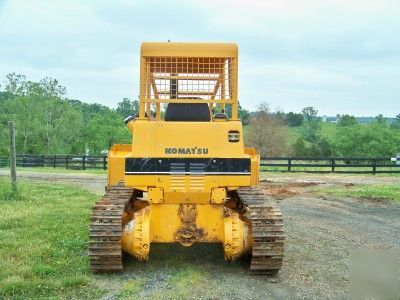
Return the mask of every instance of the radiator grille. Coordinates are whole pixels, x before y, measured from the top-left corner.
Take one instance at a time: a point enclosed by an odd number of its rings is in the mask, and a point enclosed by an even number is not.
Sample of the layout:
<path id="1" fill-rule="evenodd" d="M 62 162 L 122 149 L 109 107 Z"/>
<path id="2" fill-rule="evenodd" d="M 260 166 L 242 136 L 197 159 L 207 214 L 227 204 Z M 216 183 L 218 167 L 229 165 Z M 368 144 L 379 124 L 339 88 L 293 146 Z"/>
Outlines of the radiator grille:
<path id="1" fill-rule="evenodd" d="M 170 189 L 179 192 L 192 190 L 190 191 L 203 191 L 205 183 L 205 174 L 204 176 L 205 168 L 205 163 L 189 163 L 189 167 L 190 168 L 186 169 L 186 163 L 171 163 L 170 172 L 171 170 L 170 185 Z M 187 181 L 186 176 L 189 176 Z"/>
<path id="2" fill-rule="evenodd" d="M 204 174 L 205 170 L 205 164 L 203 163 L 190 163 L 189 168 L 190 172 L 189 183 L 189 189 L 192 190 L 199 191 L 203 191 L 204 189 L 205 178 Z"/>
<path id="3" fill-rule="evenodd" d="M 185 176 L 185 172 L 186 166 L 185 168 L 185 163 L 171 163 L 170 168 L 171 173 L 170 182 L 170 189 L 180 192 L 185 191 L 186 187 L 185 180 L 186 182 Z"/>

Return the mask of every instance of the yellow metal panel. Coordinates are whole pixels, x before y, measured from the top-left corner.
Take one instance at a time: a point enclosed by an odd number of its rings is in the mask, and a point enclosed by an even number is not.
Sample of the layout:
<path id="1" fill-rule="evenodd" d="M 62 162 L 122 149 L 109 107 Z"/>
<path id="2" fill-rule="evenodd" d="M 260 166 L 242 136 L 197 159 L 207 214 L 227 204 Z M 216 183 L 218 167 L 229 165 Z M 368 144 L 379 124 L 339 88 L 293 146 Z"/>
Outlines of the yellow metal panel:
<path id="1" fill-rule="evenodd" d="M 218 133 L 219 155 L 221 157 L 226 157 L 233 158 L 246 157 L 244 154 L 243 138 L 242 129 L 242 125 L 240 121 L 230 121 L 226 122 L 216 122 L 218 129 Z M 240 142 L 228 142 L 228 131 L 238 131 L 240 134 Z"/>
<path id="2" fill-rule="evenodd" d="M 224 188 L 213 188 L 211 194 L 211 203 L 216 204 L 223 204 L 226 200 L 226 189 Z"/>
<path id="3" fill-rule="evenodd" d="M 246 147 L 245 150 L 245 154 L 249 155 L 251 158 L 251 186 L 258 186 L 259 184 L 260 164 L 260 156 L 255 148 L 250 147 Z"/>
<path id="4" fill-rule="evenodd" d="M 125 175 L 125 184 L 126 186 L 142 190 L 148 190 L 142 187 L 158 187 L 163 189 L 164 203 L 210 203 L 211 195 L 211 191 L 213 188 L 224 187 L 233 187 L 250 186 L 250 175 L 230 176 L 207 175 L 205 178 L 204 190 L 200 191 L 194 189 L 190 189 L 189 181 L 191 176 L 187 175 L 184 176 L 185 182 L 185 188 L 180 190 L 176 189 L 173 185 L 171 188 L 171 175 Z"/>
<path id="5" fill-rule="evenodd" d="M 231 187 L 231 186 L 235 187 L 239 187 L 250 186 L 250 177 L 252 176 L 243 175 L 239 175 L 241 176 L 219 176 L 218 179 L 218 186 L 223 187 Z"/>
<path id="6" fill-rule="evenodd" d="M 205 122 L 157 122 L 157 131 L 156 135 L 157 143 L 156 157 L 165 157 L 167 156 L 165 148 L 196 148 L 196 154 L 188 154 L 183 157 L 214 157 L 218 155 L 218 136 L 217 125 L 213 123 Z M 207 154 L 203 151 L 201 155 L 197 154 L 197 149 L 207 149 Z M 174 157 L 182 157 L 183 155 L 179 154 L 175 154 Z"/>
<path id="7" fill-rule="evenodd" d="M 236 58 L 238 55 L 238 48 L 237 44 L 233 43 L 182 43 L 144 42 L 141 46 L 141 55 L 145 57 L 151 56 L 155 56 L 180 57 L 229 57 Z"/>
<path id="8" fill-rule="evenodd" d="M 150 214 L 150 234 L 152 242 L 167 243 L 176 242 L 176 237 L 175 233 L 184 225 L 179 214 L 180 205 L 176 204 L 165 204 L 159 205 L 155 204 L 151 205 Z M 195 221 L 191 222 L 202 232 L 197 238 L 196 242 L 222 242 L 224 238 L 223 206 L 219 205 L 200 205 L 195 205 L 196 212 Z"/>
<path id="9" fill-rule="evenodd" d="M 119 182 L 124 179 L 125 163 L 125 157 L 131 152 L 132 148 L 132 144 L 114 144 L 111 148 L 108 154 L 108 186 L 115 185 Z"/>
<path id="10" fill-rule="evenodd" d="M 245 157 L 243 147 L 243 140 L 241 124 L 239 121 L 217 122 L 167 122 L 162 121 L 149 123 L 155 123 L 156 133 L 155 139 L 153 139 L 156 149 L 155 157 L 211 157 L 236 158 Z M 180 155 L 182 154 L 169 155 L 165 153 L 165 148 L 180 148 L 180 147 L 201 149 L 206 148 L 208 153 L 194 154 L 190 154 Z M 135 127 L 135 137 L 140 140 L 147 137 L 151 139 L 153 136 L 153 131 L 147 132 L 144 127 L 139 128 Z M 233 143 L 228 141 L 228 131 L 235 130 L 241 132 L 241 138 L 239 142 Z M 133 157 L 139 157 L 134 143 L 133 153 Z M 144 147 L 143 144 L 136 144 L 139 146 Z"/>
<path id="11" fill-rule="evenodd" d="M 150 122 L 146 120 L 136 120 L 134 126 L 134 132 L 135 134 L 133 138 L 132 153 L 133 155 L 131 157 L 155 157 L 156 137 L 156 122 Z"/>
<path id="12" fill-rule="evenodd" d="M 148 191 L 148 201 L 151 203 L 162 203 L 163 201 L 164 196 L 163 193 L 163 189 L 161 188 L 149 188 Z"/>

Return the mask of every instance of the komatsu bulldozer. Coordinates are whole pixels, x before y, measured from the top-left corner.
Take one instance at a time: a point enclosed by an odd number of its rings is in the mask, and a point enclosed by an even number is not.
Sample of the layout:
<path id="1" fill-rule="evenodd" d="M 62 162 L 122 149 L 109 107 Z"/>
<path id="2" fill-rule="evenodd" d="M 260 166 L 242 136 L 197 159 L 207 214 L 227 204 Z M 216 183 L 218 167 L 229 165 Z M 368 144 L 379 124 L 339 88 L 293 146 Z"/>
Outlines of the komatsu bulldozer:
<path id="1" fill-rule="evenodd" d="M 255 149 L 244 146 L 242 125 L 238 115 L 238 46 L 232 43 L 141 43 L 139 111 L 137 115 L 126 117 L 125 122 L 133 136 L 131 144 L 114 144 L 108 153 L 108 180 L 105 194 L 92 210 L 89 238 L 89 255 L 92 272 L 114 272 L 123 270 L 122 253 L 130 254 L 140 261 L 147 261 L 152 245 L 156 243 L 179 243 L 186 247 L 196 243 L 219 243 L 227 261 L 232 261 L 243 256 L 249 256 L 250 272 L 256 274 L 275 274 L 282 266 L 284 240 L 283 219 L 280 210 L 259 188 L 259 155 Z"/>

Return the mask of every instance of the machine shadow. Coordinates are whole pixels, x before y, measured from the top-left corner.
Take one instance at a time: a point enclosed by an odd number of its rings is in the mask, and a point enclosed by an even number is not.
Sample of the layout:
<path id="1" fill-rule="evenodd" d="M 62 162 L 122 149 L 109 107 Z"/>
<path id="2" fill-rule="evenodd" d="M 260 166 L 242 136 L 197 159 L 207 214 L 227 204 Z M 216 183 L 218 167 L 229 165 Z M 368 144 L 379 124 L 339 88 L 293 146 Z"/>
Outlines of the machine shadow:
<path id="1" fill-rule="evenodd" d="M 152 244 L 150 254 L 149 261 L 145 262 L 138 261 L 133 257 L 127 254 L 124 254 L 124 271 L 126 272 L 142 270 L 163 269 L 171 269 L 190 268 L 196 271 L 207 272 L 243 272 L 244 274 L 248 272 L 249 261 L 248 257 L 244 257 L 232 262 L 225 261 L 223 251 L 222 244 L 208 243 L 196 243 L 189 247 L 185 247 L 177 243 L 170 244 Z"/>

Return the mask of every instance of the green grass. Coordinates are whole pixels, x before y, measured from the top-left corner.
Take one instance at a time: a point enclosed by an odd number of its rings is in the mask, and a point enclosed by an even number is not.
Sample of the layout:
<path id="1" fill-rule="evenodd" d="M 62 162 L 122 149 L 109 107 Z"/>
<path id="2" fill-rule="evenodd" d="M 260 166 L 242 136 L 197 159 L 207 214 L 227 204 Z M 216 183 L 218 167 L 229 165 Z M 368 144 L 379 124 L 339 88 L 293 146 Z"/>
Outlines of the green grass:
<path id="1" fill-rule="evenodd" d="M 36 299 L 40 298 L 65 299 L 94 299 L 104 292 L 95 285 L 90 274 L 87 254 L 87 231 L 89 219 L 90 209 L 98 197 L 94 194 L 82 189 L 59 184 L 31 183 L 19 180 L 18 196 L 12 194 L 9 187 L 9 182 L 7 178 L 0 178 L 0 299 Z"/>
<path id="2" fill-rule="evenodd" d="M 72 173 L 70 174 L 78 173 L 83 174 L 81 173 L 94 174 L 107 174 L 107 170 L 99 169 L 89 169 L 83 170 L 65 169 L 65 167 L 59 167 L 55 168 L 49 167 L 17 167 L 17 172 L 25 172 L 23 171 L 29 172 L 50 173 L 68 173 L 66 174 Z M 9 171 L 9 168 L 1 168 L 4 169 L 8 169 Z"/>
<path id="3" fill-rule="evenodd" d="M 17 196 L 11 192 L 9 178 L 0 178 L 0 299 L 96 299 L 106 295 L 111 295 L 113 299 L 137 299 L 144 292 L 149 299 L 182 299 L 193 298 L 192 291 L 201 296 L 208 274 L 207 269 L 211 265 L 203 266 L 204 260 L 197 265 L 192 262 L 199 258 L 190 256 L 190 259 L 182 260 L 183 255 L 188 249 L 175 248 L 171 245 L 162 245 L 151 262 L 147 264 L 133 261 L 134 276 L 127 278 L 120 274 L 95 276 L 91 274 L 87 255 L 88 229 L 90 209 L 99 196 L 75 186 L 30 182 L 19 179 Z M 169 287 L 165 289 L 149 289 L 154 283 L 154 274 L 159 273 L 160 267 L 163 271 L 163 278 Z M 241 269 L 239 265 L 227 264 L 226 268 L 236 268 Z M 222 255 L 219 262 L 224 267 Z"/>
<path id="4" fill-rule="evenodd" d="M 322 122 L 324 123 L 321 123 L 321 127 L 320 131 L 321 135 L 329 140 L 331 140 L 335 138 L 337 127 L 335 123 L 326 122 Z M 289 127 L 291 135 L 290 140 L 293 143 L 296 139 L 302 135 L 303 127 L 304 126 L 299 126 L 295 127 Z"/>
<path id="5" fill-rule="evenodd" d="M 119 291 L 114 294 L 115 299 L 133 299 L 137 298 L 139 293 L 142 289 L 143 285 L 143 281 L 139 278 L 134 278 L 136 279 L 131 279 L 124 283 L 122 287 Z"/>
<path id="6" fill-rule="evenodd" d="M 325 194 L 329 194 L 341 197 L 367 198 L 370 199 L 383 199 L 400 203 L 400 184 L 372 184 L 370 185 L 359 185 L 344 187 L 318 187 L 313 190 L 318 193 Z"/>

